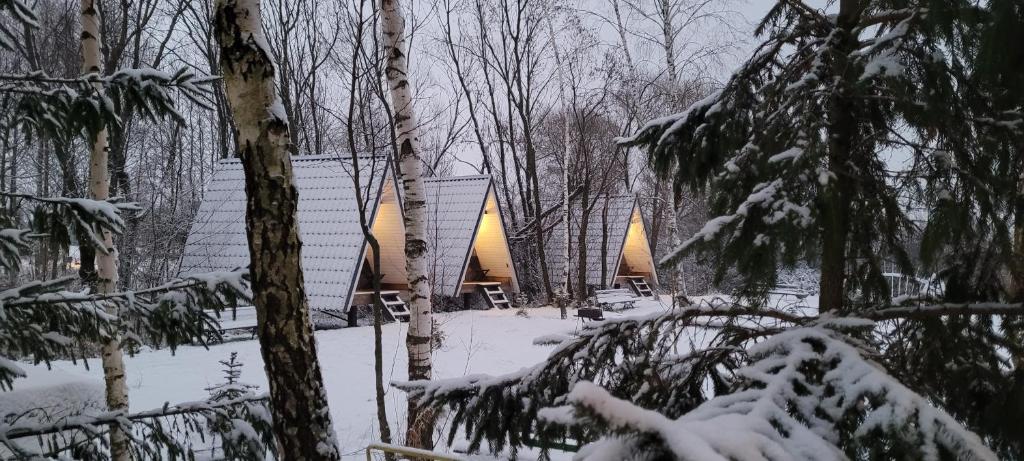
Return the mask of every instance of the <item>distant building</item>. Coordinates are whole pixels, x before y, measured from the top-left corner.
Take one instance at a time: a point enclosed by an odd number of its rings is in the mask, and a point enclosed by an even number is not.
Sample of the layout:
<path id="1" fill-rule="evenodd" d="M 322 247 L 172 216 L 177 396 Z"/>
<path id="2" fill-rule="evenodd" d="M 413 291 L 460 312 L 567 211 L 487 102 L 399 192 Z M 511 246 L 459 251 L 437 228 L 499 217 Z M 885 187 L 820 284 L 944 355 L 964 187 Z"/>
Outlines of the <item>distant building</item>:
<path id="1" fill-rule="evenodd" d="M 502 293 L 518 293 L 520 289 L 505 231 L 505 225 L 493 182 L 489 175 L 426 179 L 425 183 L 428 214 L 427 242 L 429 251 L 432 284 L 436 294 L 452 297 L 478 292 L 482 294 L 488 304 L 494 307 L 509 307 L 508 298 L 495 292 L 498 287 Z"/>
<path id="2" fill-rule="evenodd" d="M 574 201 L 570 210 L 570 239 L 569 246 L 571 290 L 576 291 L 579 271 L 579 253 L 578 246 L 581 230 L 585 228 L 586 260 L 584 271 L 587 285 L 592 288 L 629 288 L 644 296 L 651 295 L 651 287 L 658 286 L 658 278 L 642 213 L 637 199 L 631 195 L 604 195 L 591 199 L 592 207 L 585 224 L 582 219 L 583 214 L 580 201 Z M 546 259 L 553 288 L 564 285 L 563 270 L 563 256 L 565 245 L 563 220 L 560 210 L 550 215 L 546 221 Z"/>
<path id="3" fill-rule="evenodd" d="M 408 294 L 404 247 L 405 229 L 400 197 L 391 165 L 384 157 L 359 156 L 361 191 L 368 222 L 381 250 L 379 271 L 374 269 L 372 252 L 361 230 L 351 157 L 329 156 L 297 156 L 292 158 L 296 186 L 299 192 L 298 217 L 302 248 L 302 263 L 307 297 L 312 310 L 339 316 L 350 311 L 350 307 L 373 304 L 373 273 L 380 272 L 382 287 L 382 300 L 395 319 L 407 316 L 402 299 Z M 434 290 L 447 297 L 477 290 L 485 294 L 491 303 L 500 307 L 504 295 L 486 295 L 487 291 L 518 292 L 518 284 L 505 237 L 501 215 L 489 176 L 428 179 L 426 184 L 428 207 L 428 245 Z M 187 239 L 180 271 L 183 275 L 249 266 L 249 253 L 245 229 L 245 186 L 241 163 L 236 158 L 221 161 L 209 185 Z"/>

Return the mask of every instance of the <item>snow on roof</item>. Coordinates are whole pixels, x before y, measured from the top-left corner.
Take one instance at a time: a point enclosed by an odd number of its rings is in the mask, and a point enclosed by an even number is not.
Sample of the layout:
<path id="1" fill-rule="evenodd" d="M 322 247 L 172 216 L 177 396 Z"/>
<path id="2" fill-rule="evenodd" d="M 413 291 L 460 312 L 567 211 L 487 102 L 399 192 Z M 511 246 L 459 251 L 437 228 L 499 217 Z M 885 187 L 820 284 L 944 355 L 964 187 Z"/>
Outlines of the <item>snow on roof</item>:
<path id="1" fill-rule="evenodd" d="M 465 268 L 473 245 L 475 232 L 485 205 L 488 192 L 491 186 L 491 177 L 486 175 L 439 178 L 426 178 L 425 183 L 427 202 L 427 237 L 429 263 L 433 285 L 439 293 L 448 296 L 458 296 Z"/>
<path id="2" fill-rule="evenodd" d="M 638 205 L 635 197 L 631 195 L 603 195 L 589 201 L 592 206 L 586 226 L 587 269 L 586 276 L 588 285 L 602 285 L 602 244 L 606 245 L 607 250 L 604 262 L 606 270 L 606 284 L 611 285 L 619 264 L 626 236 L 634 210 Z M 564 228 L 561 212 L 556 212 L 549 215 L 545 228 L 550 228 L 546 236 L 545 245 L 546 258 L 552 287 L 564 286 L 563 268 L 564 260 Z M 581 203 L 577 200 L 571 205 L 570 216 L 570 276 L 575 287 L 579 256 L 577 248 L 582 220 Z M 607 239 L 605 240 L 603 230 L 607 226 Z"/>
<path id="3" fill-rule="evenodd" d="M 292 156 L 293 171 L 300 198 L 298 206 L 299 229 L 302 242 L 302 263 L 306 291 L 310 308 L 316 310 L 347 309 L 366 243 L 359 225 L 359 214 L 352 176 L 351 156 Z M 221 161 L 207 189 L 188 236 L 180 269 L 182 275 L 247 267 L 249 263 L 249 252 L 245 228 L 245 186 L 242 165 L 238 159 L 226 159 Z M 388 168 L 387 158 L 360 155 L 361 196 L 365 198 L 367 217 L 371 220 L 376 211 Z"/>

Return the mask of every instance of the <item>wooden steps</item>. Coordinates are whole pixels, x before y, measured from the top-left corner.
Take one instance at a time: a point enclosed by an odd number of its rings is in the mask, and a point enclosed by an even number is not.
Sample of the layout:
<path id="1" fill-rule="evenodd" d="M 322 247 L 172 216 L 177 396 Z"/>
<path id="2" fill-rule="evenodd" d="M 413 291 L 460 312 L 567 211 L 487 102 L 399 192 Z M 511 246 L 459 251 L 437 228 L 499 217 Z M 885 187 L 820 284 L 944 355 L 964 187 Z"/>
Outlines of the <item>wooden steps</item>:
<path id="1" fill-rule="evenodd" d="M 410 317 L 410 312 L 404 300 L 401 299 L 398 291 L 382 291 L 380 294 L 380 300 L 384 308 L 384 310 L 394 321 L 408 321 Z"/>
<path id="2" fill-rule="evenodd" d="M 653 291 L 644 277 L 638 276 L 629 276 L 625 277 L 631 288 L 639 297 L 653 297 Z"/>
<path id="3" fill-rule="evenodd" d="M 507 296 L 503 290 L 500 283 L 496 282 L 492 283 L 480 283 L 479 288 L 484 297 L 487 302 L 489 307 L 502 309 L 510 307 L 511 303 Z"/>

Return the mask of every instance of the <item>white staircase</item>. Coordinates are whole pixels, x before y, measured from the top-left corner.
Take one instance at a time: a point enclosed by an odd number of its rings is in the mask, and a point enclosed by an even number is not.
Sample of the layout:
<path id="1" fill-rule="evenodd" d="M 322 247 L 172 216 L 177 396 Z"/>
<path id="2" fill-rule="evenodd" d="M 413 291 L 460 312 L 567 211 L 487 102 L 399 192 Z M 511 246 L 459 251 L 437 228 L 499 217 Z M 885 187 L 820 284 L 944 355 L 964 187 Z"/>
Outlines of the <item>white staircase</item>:
<path id="1" fill-rule="evenodd" d="M 653 291 L 649 285 L 643 277 L 637 276 L 630 276 L 626 278 L 629 284 L 632 289 L 638 296 L 643 297 L 653 297 Z"/>
<path id="2" fill-rule="evenodd" d="M 380 291 L 380 300 L 385 310 L 391 317 L 394 321 L 408 321 L 410 317 L 410 312 L 405 302 L 400 297 L 398 291 Z"/>
<path id="3" fill-rule="evenodd" d="M 511 306 L 510 300 L 508 298 L 501 287 L 500 283 L 494 282 L 496 283 L 486 283 L 480 284 L 480 288 L 489 306 L 493 308 L 499 308 L 503 309 Z"/>

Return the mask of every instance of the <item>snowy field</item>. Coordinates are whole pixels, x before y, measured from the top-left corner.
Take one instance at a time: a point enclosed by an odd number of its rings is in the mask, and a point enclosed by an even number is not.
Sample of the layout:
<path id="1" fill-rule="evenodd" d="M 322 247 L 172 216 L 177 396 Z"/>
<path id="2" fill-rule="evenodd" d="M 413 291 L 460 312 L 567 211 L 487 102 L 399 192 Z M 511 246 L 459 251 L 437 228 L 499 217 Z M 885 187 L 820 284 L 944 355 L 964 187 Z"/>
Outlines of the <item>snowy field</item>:
<path id="1" fill-rule="evenodd" d="M 435 315 L 445 335 L 444 345 L 434 355 L 435 378 L 449 378 L 472 374 L 500 374 L 512 372 L 537 363 L 546 357 L 553 346 L 533 346 L 533 339 L 539 336 L 572 332 L 580 327 L 580 320 L 572 316 L 562 321 L 556 308 L 527 309 L 528 317 L 517 316 L 515 310 L 462 311 Z M 182 347 L 173 355 L 167 350 L 143 352 L 126 360 L 131 411 L 155 408 L 167 402 L 174 403 L 206 399 L 208 395 L 204 389 L 223 380 L 219 360 L 226 359 L 233 350 L 245 365 L 242 375 L 243 381 L 260 386 L 262 392 L 266 391 L 266 381 L 257 340 L 244 340 L 215 345 L 207 349 L 200 347 Z M 362 459 L 365 446 L 377 438 L 374 398 L 373 359 L 373 329 L 369 326 L 317 332 L 318 351 L 340 448 L 348 459 Z M 0 394 L 0 414 L 20 403 L 58 396 L 71 400 L 102 397 L 102 371 L 98 360 L 92 360 L 88 371 L 81 363 L 57 362 L 52 365 L 55 372 L 46 371 L 45 367 L 27 367 L 29 378 L 15 382 L 15 392 Z M 406 379 L 405 324 L 388 324 L 383 327 L 385 381 Z M 397 389 L 387 388 L 387 405 L 393 434 L 401 434 L 405 410 L 405 394 Z M 605 313 L 606 318 L 648 314 L 670 309 L 670 302 L 666 296 L 662 301 L 645 300 L 637 303 L 637 307 L 622 313 Z M 68 386 L 75 381 L 90 383 L 93 391 L 80 390 L 85 386 Z M 80 389 L 75 395 L 66 393 L 69 388 Z"/>

